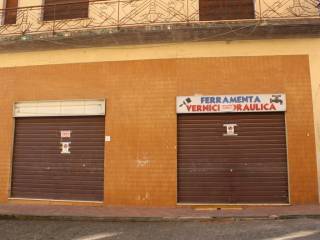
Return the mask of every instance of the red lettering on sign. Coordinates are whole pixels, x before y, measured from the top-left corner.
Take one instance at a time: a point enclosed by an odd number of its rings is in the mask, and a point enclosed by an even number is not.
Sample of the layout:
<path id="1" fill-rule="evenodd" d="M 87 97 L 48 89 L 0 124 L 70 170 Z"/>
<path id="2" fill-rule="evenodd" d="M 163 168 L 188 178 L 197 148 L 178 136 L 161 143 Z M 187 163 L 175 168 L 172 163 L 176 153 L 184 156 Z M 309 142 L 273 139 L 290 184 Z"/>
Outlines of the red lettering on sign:
<path id="1" fill-rule="evenodd" d="M 238 104 L 236 106 L 236 110 L 239 111 L 275 111 L 277 110 L 275 105 L 273 104 L 266 103 L 264 104 L 248 104 L 244 105 Z"/>
<path id="2" fill-rule="evenodd" d="M 255 103 L 253 104 L 237 104 L 229 105 L 231 111 L 243 112 L 248 111 L 246 112 L 263 111 L 277 111 L 275 104 L 265 103 L 263 103 L 259 104 Z M 208 104 L 206 105 L 186 105 L 188 112 L 219 112 L 221 111 L 221 105 L 217 104 Z M 223 112 L 229 109 L 225 107 L 228 105 L 224 105 L 223 104 L 222 108 Z"/>
<path id="3" fill-rule="evenodd" d="M 270 109 L 271 110 L 276 110 L 276 108 L 274 104 L 271 104 Z"/>
<path id="4" fill-rule="evenodd" d="M 203 111 L 210 111 L 210 105 L 204 105 L 203 107 Z"/>
<path id="5" fill-rule="evenodd" d="M 213 105 L 212 108 L 213 111 L 220 111 L 219 107 L 221 106 L 218 105 Z"/>

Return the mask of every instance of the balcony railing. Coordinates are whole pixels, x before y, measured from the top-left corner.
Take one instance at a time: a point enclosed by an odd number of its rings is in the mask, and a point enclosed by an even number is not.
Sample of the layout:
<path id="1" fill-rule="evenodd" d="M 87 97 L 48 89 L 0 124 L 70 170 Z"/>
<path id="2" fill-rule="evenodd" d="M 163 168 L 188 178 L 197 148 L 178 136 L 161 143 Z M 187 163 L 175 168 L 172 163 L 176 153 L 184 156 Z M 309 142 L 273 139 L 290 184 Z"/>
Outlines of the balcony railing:
<path id="1" fill-rule="evenodd" d="M 181 23 L 196 22 L 202 21 L 202 14 L 205 10 L 199 3 L 200 0 L 89 0 L 80 0 L 76 3 L 35 6 L 30 6 L 0 10 L 0 36 L 66 31 L 103 28 L 105 29 L 120 28 L 126 26 Z M 256 0 L 251 7 L 253 12 L 249 18 L 259 20 L 271 19 L 308 18 L 319 17 L 318 0 Z M 243 11 L 236 6 L 237 1 L 241 4 L 240 0 L 225 0 L 232 1 L 235 6 L 223 10 L 228 12 L 224 20 L 220 13 L 219 19 L 215 19 L 214 13 L 207 15 L 205 20 L 208 21 L 208 16 L 210 21 L 233 20 L 245 20 L 237 18 L 237 11 Z"/>

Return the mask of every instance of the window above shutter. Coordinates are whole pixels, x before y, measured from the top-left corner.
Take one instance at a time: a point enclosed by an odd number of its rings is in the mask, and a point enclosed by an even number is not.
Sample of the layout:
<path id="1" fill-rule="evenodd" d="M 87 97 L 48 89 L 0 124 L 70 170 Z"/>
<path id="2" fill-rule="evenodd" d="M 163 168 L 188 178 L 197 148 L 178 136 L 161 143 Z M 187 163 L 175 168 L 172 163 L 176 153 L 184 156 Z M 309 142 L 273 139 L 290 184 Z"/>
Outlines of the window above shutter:
<path id="1" fill-rule="evenodd" d="M 254 4 L 254 0 L 199 0 L 199 7 L 200 19 L 201 21 L 224 20 L 250 19 L 254 19 L 255 17 Z"/>
<path id="2" fill-rule="evenodd" d="M 44 14 L 43 19 L 45 21 L 59 20 L 68 19 L 83 18 L 87 18 L 88 16 L 89 4 L 89 0 L 45 0 Z"/>
<path id="3" fill-rule="evenodd" d="M 5 3 L 5 8 L 4 24 L 16 24 L 17 16 L 17 14 L 18 0 L 6 0 Z"/>

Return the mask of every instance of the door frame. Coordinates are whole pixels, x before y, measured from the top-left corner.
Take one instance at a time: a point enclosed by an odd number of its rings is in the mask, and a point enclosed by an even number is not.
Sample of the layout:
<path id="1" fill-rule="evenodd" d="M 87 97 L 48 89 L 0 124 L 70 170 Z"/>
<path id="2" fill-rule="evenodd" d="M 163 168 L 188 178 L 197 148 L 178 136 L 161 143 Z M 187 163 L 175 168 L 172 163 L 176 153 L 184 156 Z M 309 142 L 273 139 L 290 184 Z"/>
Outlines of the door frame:
<path id="1" fill-rule="evenodd" d="M 60 100 L 49 100 L 27 101 L 17 101 L 13 103 L 12 110 L 13 115 L 12 116 L 12 133 L 10 155 L 10 167 L 8 181 L 8 198 L 9 202 L 20 203 L 20 202 L 25 203 L 48 202 L 53 203 L 59 205 L 63 205 L 68 204 L 81 206 L 86 205 L 94 206 L 98 205 L 99 206 L 104 204 L 105 200 L 104 193 L 105 195 L 105 168 L 103 175 L 103 201 L 96 201 L 74 200 L 66 200 L 48 199 L 26 198 L 16 198 L 12 197 L 12 183 L 13 169 L 14 153 L 14 149 L 16 126 L 16 117 L 46 117 L 50 116 L 46 114 L 42 116 L 37 115 L 33 116 L 16 116 L 16 105 L 19 103 L 43 103 L 64 102 L 77 101 L 81 102 L 92 101 L 96 101 L 100 102 L 102 108 L 100 114 L 86 114 L 88 115 L 82 114 L 65 115 L 60 115 L 61 117 L 66 116 L 95 116 L 100 115 L 104 116 L 104 124 L 106 121 L 106 99 L 100 99 L 82 99 Z M 106 148 L 104 144 L 104 165 L 105 167 Z M 104 132 L 104 136 L 106 133 L 106 123 Z M 56 117 L 60 117 L 57 114 Z"/>

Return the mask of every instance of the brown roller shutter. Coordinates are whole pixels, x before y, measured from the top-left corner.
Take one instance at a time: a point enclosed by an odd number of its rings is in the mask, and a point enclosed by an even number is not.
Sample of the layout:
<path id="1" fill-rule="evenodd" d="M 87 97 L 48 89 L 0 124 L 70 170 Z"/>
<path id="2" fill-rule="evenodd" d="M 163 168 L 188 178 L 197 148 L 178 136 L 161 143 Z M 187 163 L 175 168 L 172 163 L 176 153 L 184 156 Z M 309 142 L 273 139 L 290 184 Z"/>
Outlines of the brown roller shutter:
<path id="1" fill-rule="evenodd" d="M 45 4 L 44 13 L 43 17 L 44 21 L 59 20 L 67 19 L 84 18 L 88 18 L 89 4 L 89 0 L 45 0 Z"/>
<path id="2" fill-rule="evenodd" d="M 285 123 L 284 113 L 231 113 L 229 114 L 190 114 L 178 115 L 178 202 L 183 203 L 288 203 L 288 184 Z M 223 136 L 227 129 L 222 124 L 237 124 L 235 131 L 239 136 Z"/>
<path id="3" fill-rule="evenodd" d="M 103 116 L 87 116 L 85 117 L 50 117 L 16 118 L 13 164 L 12 187 L 11 196 L 15 198 L 74 200 L 103 201 L 104 163 L 104 131 L 105 125 Z M 61 154 L 61 141 L 66 142 L 71 142 L 70 147 L 70 154 Z M 71 138 L 61 138 L 61 130 L 71 131 Z"/>
<path id="4" fill-rule="evenodd" d="M 16 24 L 17 16 L 17 14 L 18 0 L 8 0 L 4 2 L 6 3 L 5 5 L 6 7 L 4 19 L 4 24 Z"/>
<path id="5" fill-rule="evenodd" d="M 226 20 L 247 19 L 252 19 L 255 17 L 254 12 L 255 14 L 254 7 L 254 0 L 199 0 L 199 13 L 201 21 L 222 20 Z"/>

